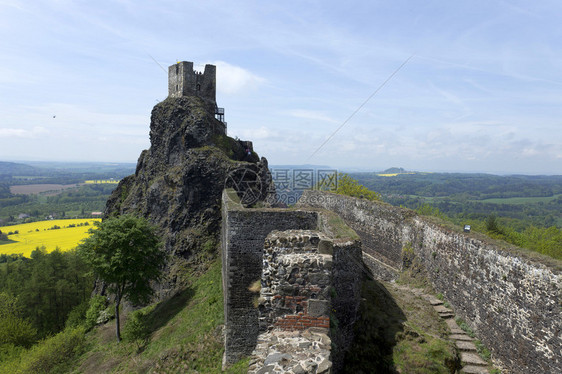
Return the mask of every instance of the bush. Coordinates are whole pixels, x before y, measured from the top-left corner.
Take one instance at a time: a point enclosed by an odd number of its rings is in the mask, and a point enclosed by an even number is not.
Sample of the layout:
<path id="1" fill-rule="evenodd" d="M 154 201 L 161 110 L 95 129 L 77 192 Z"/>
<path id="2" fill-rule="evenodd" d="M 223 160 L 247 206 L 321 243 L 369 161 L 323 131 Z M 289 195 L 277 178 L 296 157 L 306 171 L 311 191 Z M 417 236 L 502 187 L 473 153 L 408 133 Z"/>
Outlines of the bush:
<path id="1" fill-rule="evenodd" d="M 12 344 L 4 344 L 0 346 L 0 363 L 4 362 L 9 361 L 17 360 L 26 350 L 25 348 L 20 346 L 16 346 Z M 0 364 L 0 373 L 6 372 L 5 371 Z"/>
<path id="2" fill-rule="evenodd" d="M 377 201 L 381 200 L 381 195 L 378 193 L 370 190 L 366 187 L 358 183 L 358 181 L 348 175 L 344 173 L 340 173 L 338 176 L 336 193 L 338 194 L 365 199 L 372 201 Z"/>
<path id="3" fill-rule="evenodd" d="M 89 301 L 89 306 L 86 312 L 85 317 L 85 321 L 84 325 L 87 331 L 89 330 L 98 324 L 98 320 L 102 312 L 104 312 L 107 307 L 107 301 L 105 297 L 100 295 L 94 295 Z"/>
<path id="4" fill-rule="evenodd" d="M 13 315 L 2 316 L 0 320 L 0 345 L 9 344 L 29 348 L 36 340 L 37 330 L 33 328 L 33 327 L 29 321 Z"/>
<path id="5" fill-rule="evenodd" d="M 67 318 L 65 325 L 67 327 L 77 327 L 85 324 L 86 318 L 86 314 L 89 309 L 90 305 L 89 300 L 85 300 L 85 301 L 73 308 L 70 312 Z"/>
<path id="6" fill-rule="evenodd" d="M 56 335 L 41 342 L 32 348 L 28 353 L 21 356 L 21 373 L 38 373 L 63 372 L 65 367 L 72 364 L 74 358 L 83 352 L 85 344 L 85 333 L 84 328 L 70 328 L 63 331 Z"/>
<path id="7" fill-rule="evenodd" d="M 500 229 L 499 224 L 497 219 L 497 215 L 492 214 L 487 217 L 486 222 L 486 229 L 489 233 L 502 234 L 502 230 Z"/>
<path id="8" fill-rule="evenodd" d="M 136 343 L 139 349 L 146 344 L 150 335 L 149 321 L 150 315 L 150 310 L 142 309 L 130 313 L 128 317 L 127 321 L 123 329 L 123 336 L 125 340 Z"/>
<path id="9" fill-rule="evenodd" d="M 17 298 L 14 297 L 4 292 L 0 292 L 0 346 L 7 345 L 19 346 L 27 348 L 31 346 L 36 340 L 37 331 L 28 320 L 22 317 L 22 308 Z"/>

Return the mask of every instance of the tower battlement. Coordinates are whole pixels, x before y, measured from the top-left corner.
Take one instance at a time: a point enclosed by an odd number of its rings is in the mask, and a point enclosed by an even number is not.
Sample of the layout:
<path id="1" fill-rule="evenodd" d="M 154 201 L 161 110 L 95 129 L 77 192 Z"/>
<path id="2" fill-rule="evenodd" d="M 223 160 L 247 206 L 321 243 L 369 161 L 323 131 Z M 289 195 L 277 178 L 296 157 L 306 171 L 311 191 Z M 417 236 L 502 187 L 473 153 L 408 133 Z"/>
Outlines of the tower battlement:
<path id="1" fill-rule="evenodd" d="M 197 96 L 210 101 L 216 104 L 216 66 L 208 64 L 206 65 L 203 73 L 194 71 L 193 66 L 193 62 L 182 61 L 168 67 L 168 85 L 169 97 Z"/>

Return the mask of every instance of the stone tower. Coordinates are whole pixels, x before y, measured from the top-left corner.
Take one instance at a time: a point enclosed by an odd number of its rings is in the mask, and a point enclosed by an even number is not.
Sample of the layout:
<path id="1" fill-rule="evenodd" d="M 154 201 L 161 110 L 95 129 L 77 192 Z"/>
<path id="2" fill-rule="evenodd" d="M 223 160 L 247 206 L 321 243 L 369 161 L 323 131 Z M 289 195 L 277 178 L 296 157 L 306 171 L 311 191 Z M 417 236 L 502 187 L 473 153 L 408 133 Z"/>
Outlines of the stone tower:
<path id="1" fill-rule="evenodd" d="M 168 83 L 169 97 L 197 96 L 216 104 L 216 66 L 208 64 L 206 65 L 203 73 L 197 72 L 193 70 L 193 62 L 182 61 L 168 67 Z"/>

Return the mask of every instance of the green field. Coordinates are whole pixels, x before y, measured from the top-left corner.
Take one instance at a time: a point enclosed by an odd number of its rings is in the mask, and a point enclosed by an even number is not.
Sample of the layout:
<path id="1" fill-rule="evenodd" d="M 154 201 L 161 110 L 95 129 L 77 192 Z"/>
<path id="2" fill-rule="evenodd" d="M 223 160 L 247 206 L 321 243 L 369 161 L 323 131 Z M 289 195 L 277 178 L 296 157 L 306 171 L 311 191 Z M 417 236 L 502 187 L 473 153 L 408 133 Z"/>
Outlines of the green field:
<path id="1" fill-rule="evenodd" d="M 499 198 L 493 198 L 481 200 L 471 200 L 471 201 L 484 203 L 499 204 L 516 204 L 514 205 L 530 204 L 542 202 L 546 203 L 555 199 L 562 196 L 562 193 L 557 195 L 550 196 L 544 197 L 521 197 Z"/>

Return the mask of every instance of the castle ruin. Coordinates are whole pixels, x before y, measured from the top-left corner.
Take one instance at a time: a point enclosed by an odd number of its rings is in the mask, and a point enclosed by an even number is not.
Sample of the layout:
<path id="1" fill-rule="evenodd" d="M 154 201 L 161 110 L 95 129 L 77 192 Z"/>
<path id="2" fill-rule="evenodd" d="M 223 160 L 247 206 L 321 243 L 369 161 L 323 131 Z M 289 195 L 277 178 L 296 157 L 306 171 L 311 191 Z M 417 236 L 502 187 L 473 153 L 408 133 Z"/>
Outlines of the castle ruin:
<path id="1" fill-rule="evenodd" d="M 224 117 L 224 108 L 218 108 L 216 101 L 216 65 L 206 64 L 203 73 L 194 70 L 193 66 L 193 62 L 186 61 L 182 61 L 168 67 L 168 97 L 180 98 L 186 96 L 196 96 L 208 102 L 214 106 L 215 110 L 215 118 L 222 122 L 226 128 L 226 123 Z"/>

